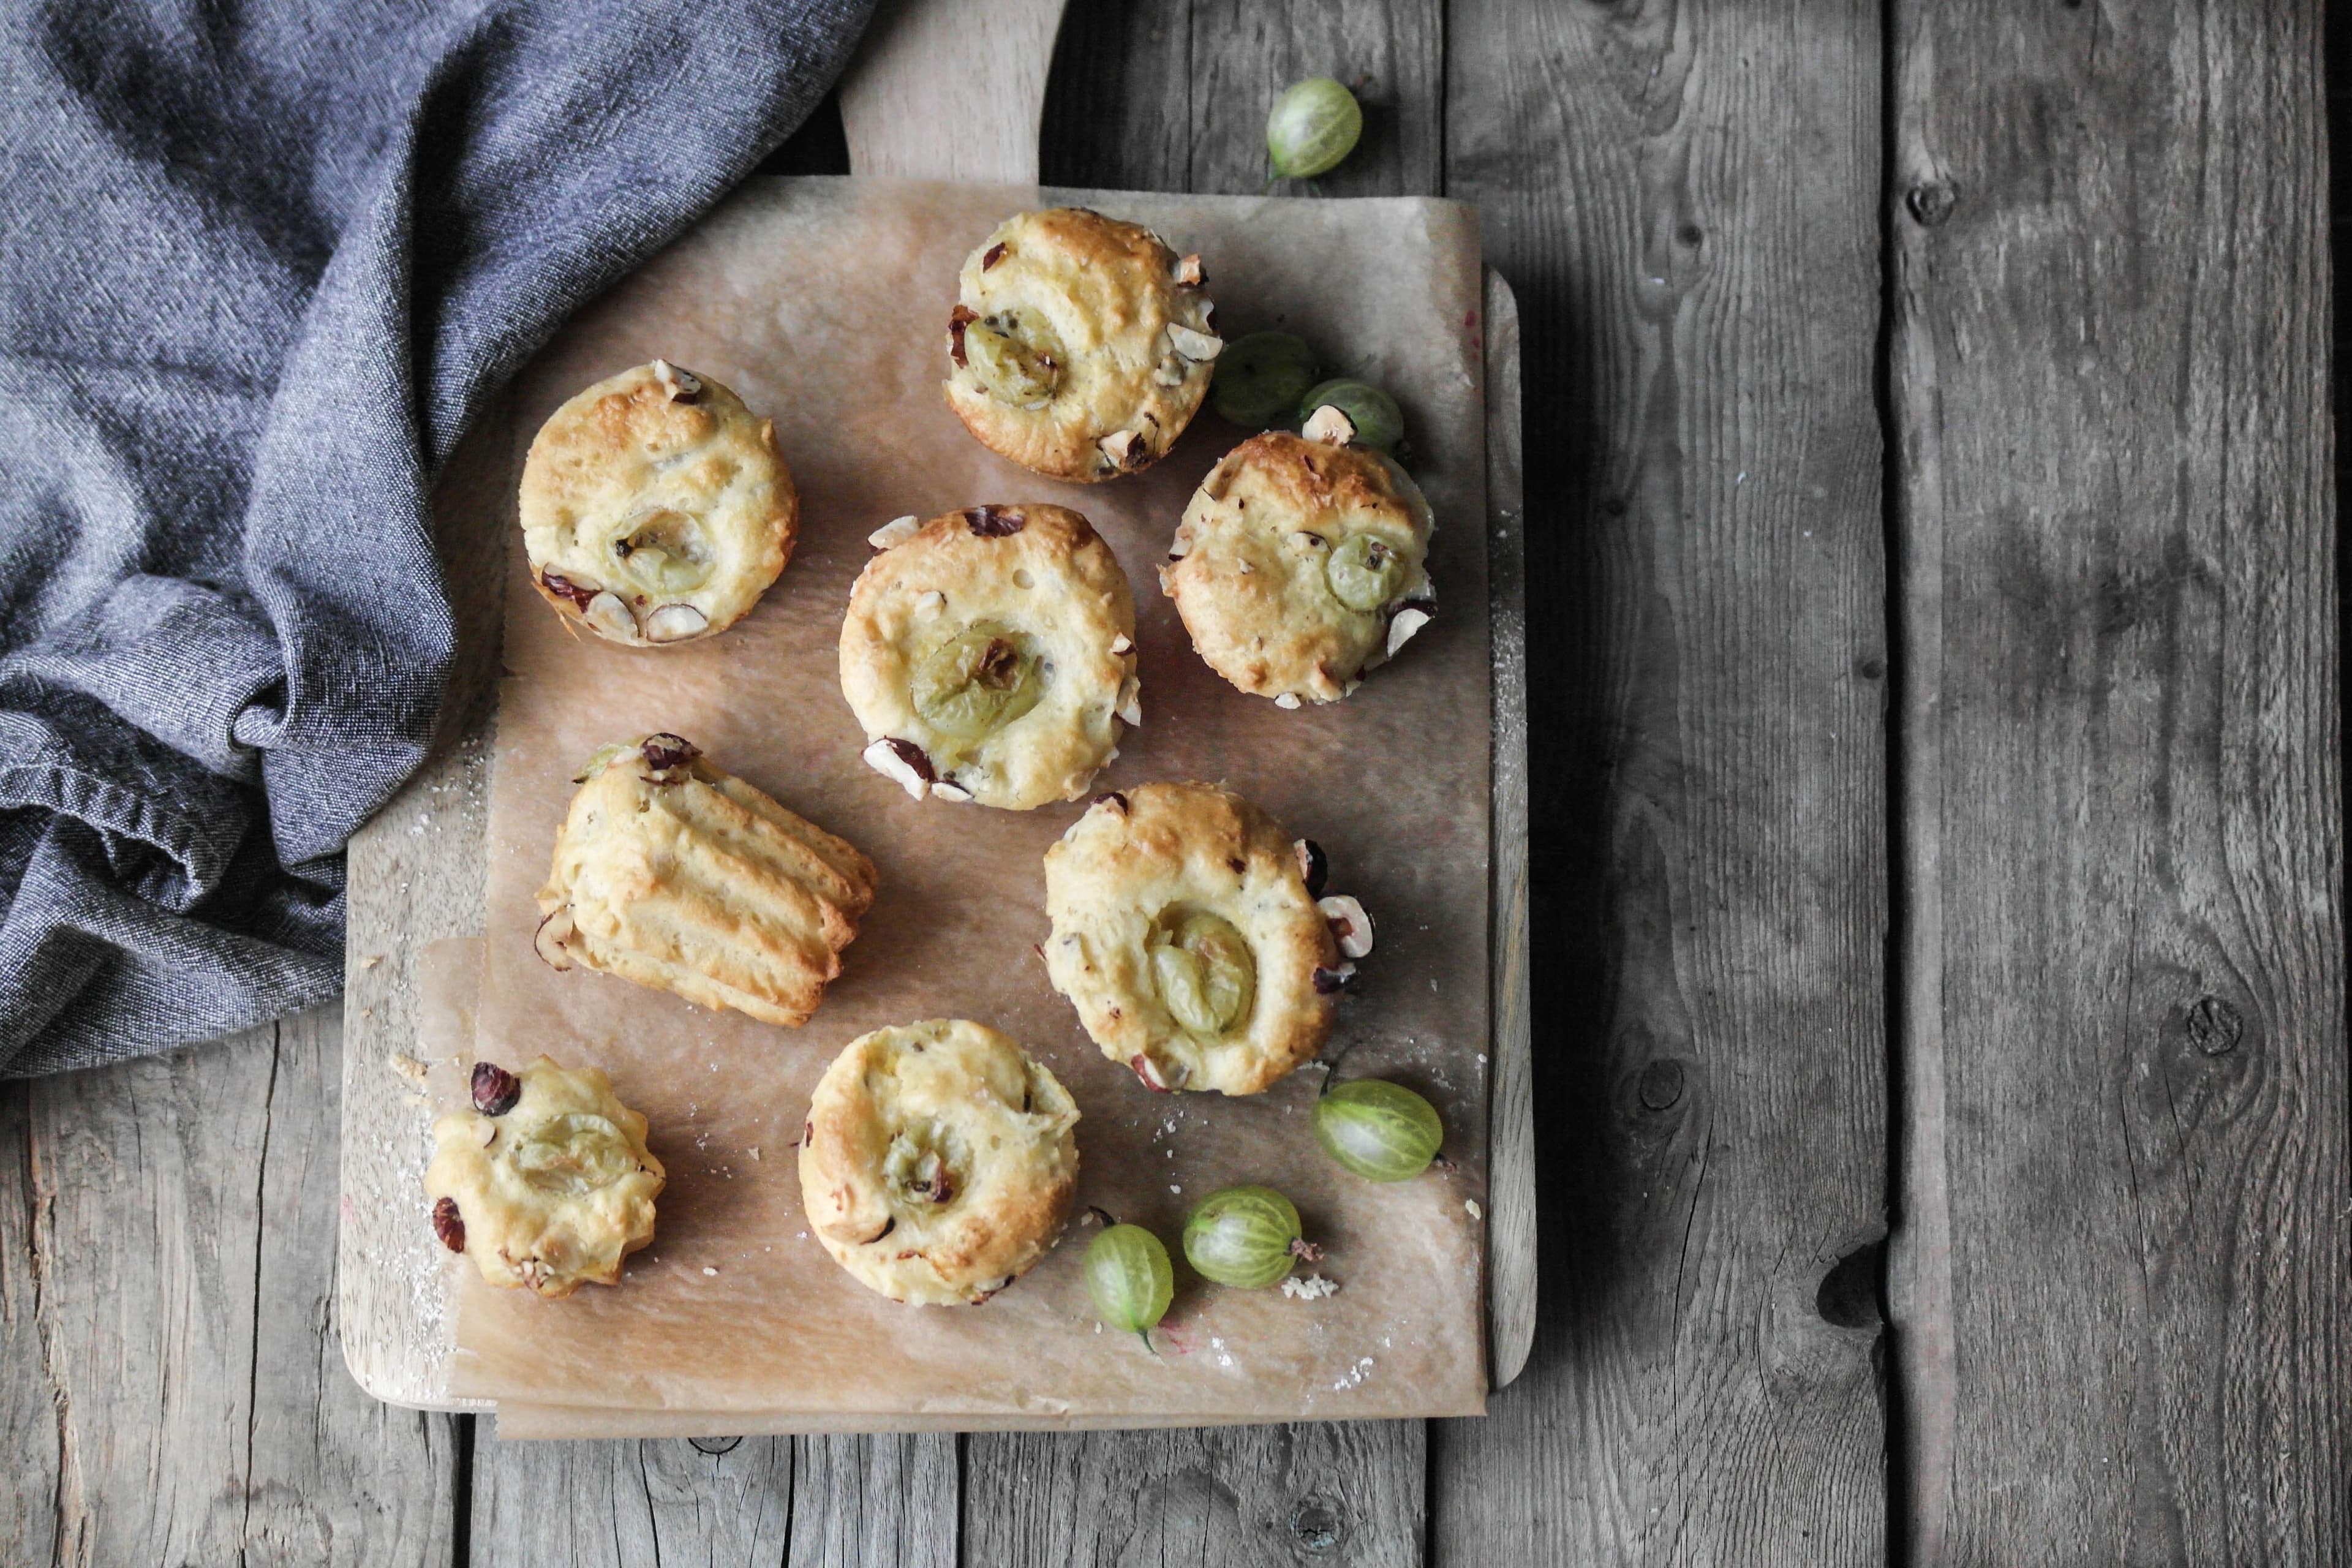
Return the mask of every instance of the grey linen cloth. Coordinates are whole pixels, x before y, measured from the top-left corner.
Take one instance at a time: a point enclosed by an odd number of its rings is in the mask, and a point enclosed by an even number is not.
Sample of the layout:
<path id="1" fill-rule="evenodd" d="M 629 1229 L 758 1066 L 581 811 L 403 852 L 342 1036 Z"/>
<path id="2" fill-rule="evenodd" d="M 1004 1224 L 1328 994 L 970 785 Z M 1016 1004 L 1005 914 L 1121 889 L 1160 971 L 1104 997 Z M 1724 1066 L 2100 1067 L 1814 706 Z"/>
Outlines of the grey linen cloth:
<path id="1" fill-rule="evenodd" d="M 453 647 L 426 521 L 430 480 L 487 397 L 566 316 L 683 229 L 802 121 L 838 73 L 872 0 L 15 0 L 0 8 L 0 1075 L 30 1076 L 211 1037 L 330 996 L 341 987 L 343 843 L 422 760 Z"/>

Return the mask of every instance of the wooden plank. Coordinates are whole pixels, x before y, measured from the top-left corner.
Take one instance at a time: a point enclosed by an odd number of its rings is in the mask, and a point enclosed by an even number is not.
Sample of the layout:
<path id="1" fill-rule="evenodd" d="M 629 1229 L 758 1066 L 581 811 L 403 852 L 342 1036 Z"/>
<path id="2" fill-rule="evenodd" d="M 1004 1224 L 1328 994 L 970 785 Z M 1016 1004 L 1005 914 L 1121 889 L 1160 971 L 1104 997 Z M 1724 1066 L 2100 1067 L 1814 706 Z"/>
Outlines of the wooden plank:
<path id="1" fill-rule="evenodd" d="M 1192 140 L 1191 53 L 1192 0 L 1068 0 L 1046 85 L 1040 131 L 1040 177 L 1048 184 L 1076 188 L 1182 192 L 1198 188 L 1192 184 Z"/>
<path id="2" fill-rule="evenodd" d="M 495 1443 L 477 1450 L 472 1556 L 477 1564 L 625 1567 L 643 1563 L 789 1563 L 793 1568 L 953 1568 L 958 1560 L 956 1439 L 946 1436 L 919 1436 L 740 1437 Z"/>
<path id="3" fill-rule="evenodd" d="M 339 1224 L 339 1084 L 343 1060 L 341 1008 L 327 1007 L 280 1021 L 254 1221 L 259 1240 L 254 1287 L 251 1418 L 242 1563 L 247 1567 L 446 1562 L 460 1497 L 467 1482 L 458 1464 L 462 1440 L 456 1418 L 381 1404 L 360 1388 L 346 1370 L 335 1313 L 334 1255 Z M 251 1172 L 233 1164 L 226 1173 L 232 1182 L 249 1182 Z M 209 1070 L 200 1051 L 196 1070 Z"/>
<path id="4" fill-rule="evenodd" d="M 2352 1552 L 2345 1411 L 2352 1405 L 2352 1173 L 2347 1172 L 2337 617 L 2328 370 L 2327 180 L 2317 5 L 2276 0 L 2026 8 L 1897 4 L 1893 411 L 1902 445 L 1903 814 L 1923 835 L 1907 877 L 1906 1064 L 1940 1084 L 1940 1188 L 1918 1195 L 1947 1212 L 1948 1265 L 1922 1258 L 1922 1297 L 1950 1310 L 1948 1383 L 1932 1363 L 1908 1368 L 1932 1416 L 1913 1476 L 1916 1562 L 2325 1563 Z"/>
<path id="5" fill-rule="evenodd" d="M 1486 1290 L 1492 1388 L 1499 1389 L 1516 1379 L 1530 1353 L 1538 1309 L 1537 1189 L 1533 1102 L 1528 698 L 1525 593 L 1525 520 L 1520 405 L 1522 392 L 1520 324 L 1516 298 L 1507 281 L 1490 267 L 1486 280 L 1489 593 L 1495 666 L 1492 847 L 1491 1053 Z"/>
<path id="6" fill-rule="evenodd" d="M 488 510 L 464 504 L 466 495 L 515 482 L 512 415 L 501 405 L 462 438 L 435 490 L 437 542 L 459 646 L 444 700 L 435 748 L 421 770 L 351 841 L 347 857 L 346 939 L 341 1188 L 361 1199 L 344 1208 L 338 1241 L 337 1314 L 351 1374 L 376 1398 L 415 1406 L 446 1406 L 450 1325 L 441 1307 L 446 1258 L 422 1215 L 421 1163 L 430 1156 L 432 1111 L 401 1066 L 424 1054 L 428 1009 L 425 973 L 436 944 L 480 936 L 486 873 L 485 849 L 504 578 L 480 563 L 500 560 L 504 542 L 480 536 Z"/>
<path id="7" fill-rule="evenodd" d="M 793 1528 L 793 1439 L 780 1437 L 485 1443 L 475 1451 L 469 1561 L 481 1568 L 635 1568 L 640 1563 L 783 1563 Z"/>
<path id="8" fill-rule="evenodd" d="M 331 1160 L 338 1108 L 329 1089 L 339 1051 L 332 1012 L 193 1049 L 39 1081 L 17 1092 L 19 1253 L 34 1289 L 9 1289 L 11 1311 L 30 1305 L 35 1353 L 5 1364 L 6 1427 L 28 1434 L 26 1468 L 50 1483 L 45 1511 L 30 1516 L 30 1541 L 46 1548 L 11 1560 L 68 1563 L 217 1562 L 330 1563 L 446 1558 L 452 1516 L 451 1435 L 447 1419 L 383 1411 L 349 1384 L 329 1335 L 328 1279 L 320 1266 L 336 1219 Z"/>
<path id="9" fill-rule="evenodd" d="M 880 0 L 838 92 L 852 169 L 860 174 L 1033 184 L 1037 179 L 1039 115 L 1065 0 Z"/>
<path id="10" fill-rule="evenodd" d="M 1366 110 L 1366 132 L 1358 149 L 1342 166 L 1313 183 L 1326 195 L 1440 195 L 1443 172 L 1444 6 L 1435 0 L 1343 0 L 1309 6 L 1267 6 L 1243 0 L 1075 0 L 1066 14 L 1047 92 L 1042 154 L 1045 183 L 1070 186 L 1250 194 L 1266 188 L 1270 174 L 1264 128 L 1275 97 L 1290 81 L 1327 75 L 1356 86 Z"/>
<path id="11" fill-rule="evenodd" d="M 1880 1562 L 1886 1547 L 1875 1278 L 1885 1187 L 1884 534 L 1873 364 L 1878 315 L 1879 51 L 1874 5 L 1790 4 L 1724 7 L 1457 6 L 1448 48 L 1447 190 L 1483 205 L 1489 258 L 1518 293 L 1527 363 L 1529 646 L 1537 984 L 1546 1252 L 1536 1356 L 1484 1423 L 1440 1424 L 1431 1460 L 1432 1560 L 1440 1563 Z"/>
<path id="12" fill-rule="evenodd" d="M 1322 73 L 1366 82 L 1369 133 L 1357 156 L 1320 184 L 1333 195 L 1432 194 L 1438 190 L 1443 17 L 1439 5 L 1359 0 L 1312 8 L 1270 8 L 1211 0 L 1181 6 L 1159 1 L 1134 8 L 1082 5 L 1066 17 L 1043 134 L 1046 181 L 1125 187 L 1255 192 L 1266 182 L 1263 126 L 1274 96 L 1293 79 Z M 997 1564 L 1290 1563 L 1309 1552 L 1352 1564 L 1420 1562 L 1426 1461 L 1424 1423 L 1393 1422 L 1066 1435 L 975 1434 L 965 1440 L 964 1527 L 970 1561 Z M 1189 127 L 1180 147 L 1164 128 Z"/>
<path id="13" fill-rule="evenodd" d="M 1406 1568 L 1423 1562 L 1424 1422 L 1386 1422 L 967 1438 L 964 1525 L 970 1563 L 995 1565 L 1051 1564 L 1057 1568 L 1184 1568 L 1328 1562 L 1360 1568 Z"/>
<path id="14" fill-rule="evenodd" d="M 957 1439 L 950 1435 L 809 1437 L 795 1438 L 795 1468 L 789 1564 L 796 1568 L 953 1568 L 960 1563 L 959 1508 L 960 1462 Z M 977 1553 L 967 1560 L 976 1563 L 994 1561 Z"/>
<path id="15" fill-rule="evenodd" d="M 0 1451 L 10 1458 L 0 1469 L 0 1523 L 18 1562 L 43 1564 L 57 1560 L 60 1512 L 65 1410 L 58 1403 L 40 1315 L 45 1260 L 35 1242 L 42 1222 L 34 1174 L 28 1082 L 0 1083 Z"/>

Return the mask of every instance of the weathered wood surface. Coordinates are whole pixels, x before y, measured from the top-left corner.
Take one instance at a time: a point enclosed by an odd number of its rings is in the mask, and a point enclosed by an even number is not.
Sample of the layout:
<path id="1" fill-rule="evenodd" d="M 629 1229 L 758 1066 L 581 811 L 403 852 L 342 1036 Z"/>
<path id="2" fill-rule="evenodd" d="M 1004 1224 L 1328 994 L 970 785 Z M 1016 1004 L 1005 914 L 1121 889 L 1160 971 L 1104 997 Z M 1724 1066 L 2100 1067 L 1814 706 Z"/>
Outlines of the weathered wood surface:
<path id="1" fill-rule="evenodd" d="M 1894 6 L 1900 103 L 1893 238 L 1893 415 L 1900 435 L 1905 819 L 1909 827 L 1906 1064 L 1941 1085 L 1941 1168 L 1947 1253 L 1921 1270 L 1927 1311 L 1949 1310 L 1950 1388 L 1922 1435 L 1915 1562 L 2317 1563 L 2352 1555 L 2346 1427 L 2352 1394 L 2352 1186 L 2347 1186 L 2336 592 L 2326 346 L 2330 306 L 2318 5 L 2271 0 L 2031 8 L 1975 3 Z"/>
<path id="2" fill-rule="evenodd" d="M 1533 1051 L 1530 816 L 1525 587 L 1526 518 L 1523 479 L 1521 328 L 1516 296 L 1500 274 L 1488 268 L 1485 298 L 1486 365 L 1489 584 L 1496 724 L 1492 759 L 1492 1073 L 1489 1114 L 1487 1303 L 1492 1388 L 1515 1381 L 1530 1353 L 1538 1313 L 1538 1225 Z"/>
<path id="3" fill-rule="evenodd" d="M 1445 1423 L 1433 1446 L 1432 1554 L 1442 1563 L 1878 1563 L 1886 1549 L 1874 1249 L 1885 1211 L 1885 641 L 1880 429 L 1871 391 L 1878 312 L 1879 68 L 1875 5 L 1456 7 L 1448 52 L 1448 193 L 1482 205 L 1488 256 L 1518 292 L 1527 372 L 1528 585 L 1532 774 L 1536 781 L 1538 1094 L 1544 1109 L 1544 1268 L 1536 1357 L 1484 1423 Z"/>
<path id="4" fill-rule="evenodd" d="M 1302 74 L 1362 79 L 1369 105 L 1367 145 L 1324 185 L 1340 195 L 1438 194 L 1443 181 L 1438 81 L 1443 63 L 1439 5 L 1355 0 L 1333 6 L 1283 8 L 1158 0 L 1129 6 L 1076 0 L 1066 18 L 1043 124 L 1043 177 L 1051 184 L 1252 193 L 1266 184 L 1264 120 L 1274 93 Z M 1422 1423 L 1370 1423 L 1198 1432 L 1163 1431 L 1065 1436 L 992 1434 L 966 1438 L 966 1527 L 971 1562 L 1009 1565 L 1288 1563 L 1311 1551 L 1333 1562 L 1367 1564 L 1418 1562 L 1426 1463 Z"/>
<path id="5" fill-rule="evenodd" d="M 865 174 L 976 182 L 1035 183 L 1038 174 L 1039 120 L 1063 0 L 880 0 L 838 91 L 850 170 Z"/>
<path id="6" fill-rule="evenodd" d="M 1275 95 L 1294 80 L 1318 75 L 1333 76 L 1355 88 L 1366 109 L 1364 139 L 1345 164 L 1314 183 L 1315 191 L 1337 196 L 1446 194 L 1444 181 L 1444 7 L 1441 0 L 1328 0 L 1313 5 L 1272 6 L 1234 0 L 1070 0 L 1049 82 L 1042 137 L 1042 167 L 1046 183 L 1076 186 L 1244 194 L 1265 189 L 1270 176 L 1264 126 Z"/>
<path id="7" fill-rule="evenodd" d="M 345 1373 L 332 1331 L 331 1272 L 335 1226 L 340 1022 L 331 1008 L 210 1045 L 111 1068 L 5 1087 L 0 1296 L 9 1360 L 0 1369 L 0 1429 L 11 1441 L 0 1532 L 9 1563 L 241 1563 L 301 1564 L 447 1562 L 459 1488 L 453 1420 L 386 1407 L 363 1394 Z"/>
<path id="8" fill-rule="evenodd" d="M 958 1467 L 953 1436 L 768 1437 L 490 1444 L 477 1452 L 470 1560 L 499 1568 L 633 1568 L 638 1564 L 792 1564 L 793 1568 L 953 1568 L 959 1561 Z"/>
<path id="9" fill-rule="evenodd" d="M 1372 137 L 1329 192 L 1440 191 L 1484 205 L 1489 254 L 1519 289 L 1528 357 L 1536 888 L 1547 1290 L 1535 1362 L 1484 1423 L 1046 1436 L 496 1446 L 472 1422 L 375 1406 L 340 1374 L 328 1279 L 338 1060 L 331 1012 L 194 1051 L 0 1092 L 0 1533 L 9 1563 L 719 1561 L 814 1563 L 2254 1563 L 2347 1561 L 2347 1258 L 2336 637 L 2316 17 L 2281 0 L 2021 7 L 1872 7 L 1347 1 L 1268 16 L 1234 3 L 1079 0 L 1055 65 L 1043 169 L 1062 183 L 1255 190 L 1265 96 L 1294 75 L 1371 73 Z M 1894 1279 L 1896 1475 L 1880 1475 L 1873 1266 L 1865 1250 L 1885 1172 L 1877 1010 L 1892 1002 L 1906 1116 Z M 1887 372 L 1898 644 L 1881 643 L 1873 369 Z M 457 920 L 446 889 L 413 885 L 372 917 L 418 932 Z M 1892 994 L 1875 968 L 1886 843 L 1899 869 Z M 1876 761 L 1887 665 L 1898 696 L 1891 775 Z M 404 1089 L 390 1075 L 345 1086 L 393 1113 Z"/>
<path id="10" fill-rule="evenodd" d="M 969 1437 L 965 1479 L 965 1562 L 992 1564 L 1053 1564 L 1056 1568 L 1218 1568 L 1331 1562 L 1370 1568 L 1411 1568 L 1423 1562 L 1424 1422 L 1362 1422 L 1000 1438 Z"/>

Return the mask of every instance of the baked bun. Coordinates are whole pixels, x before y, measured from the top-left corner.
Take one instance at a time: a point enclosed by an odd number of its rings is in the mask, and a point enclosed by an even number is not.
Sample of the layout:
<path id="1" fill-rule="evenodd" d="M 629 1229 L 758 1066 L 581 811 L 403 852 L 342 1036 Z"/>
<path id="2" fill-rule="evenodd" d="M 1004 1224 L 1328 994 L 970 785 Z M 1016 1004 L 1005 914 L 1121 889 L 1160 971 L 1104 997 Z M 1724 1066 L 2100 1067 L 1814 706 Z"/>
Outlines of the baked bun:
<path id="1" fill-rule="evenodd" d="M 865 759 L 919 799 L 928 795 L 1017 810 L 1084 795 L 1097 771 L 1116 756 L 1122 723 L 1140 723 L 1132 598 L 1119 563 L 1083 516 L 1058 506 L 1032 503 L 973 507 L 918 524 L 901 518 L 871 537 L 877 550 L 853 589 L 839 644 L 843 690 L 868 740 Z"/>
<path id="2" fill-rule="evenodd" d="M 1304 841 L 1295 846 L 1269 816 L 1229 790 L 1203 784 L 1156 784 L 1100 797 L 1044 857 L 1050 935 L 1044 946 L 1052 984 L 1075 1005 L 1084 1027 L 1108 1058 L 1128 1064 L 1150 1088 L 1255 1095 L 1316 1056 L 1330 1030 L 1337 993 L 1353 973 L 1339 947 L 1341 931 L 1368 952 L 1371 927 L 1354 900 L 1318 902 L 1307 881 L 1310 868 L 1320 888 L 1319 853 Z"/>
<path id="3" fill-rule="evenodd" d="M 757 789 L 710 764 L 692 744 L 674 735 L 659 734 L 599 752 L 585 771 L 557 838 L 551 878 L 537 896 L 542 920 L 535 940 L 541 956 L 559 970 L 576 963 L 674 994 L 700 1006 L 735 1009 L 769 1023 L 797 1027 L 814 1011 L 876 891 L 876 869 L 858 849 L 797 816 Z"/>
<path id="4" fill-rule="evenodd" d="M 894 1300 L 926 1305 L 978 1304 L 1007 1286 L 1041 1258 L 1061 1233 L 1077 1176 L 1076 1107 L 1057 1079 L 1006 1035 L 964 1020 L 935 1020 L 877 1030 L 854 1040 L 826 1070 L 814 1092 L 798 1158 L 805 1214 L 826 1251 L 860 1282 Z"/>
<path id="5" fill-rule="evenodd" d="M 1288 707 L 1340 700 L 1427 623 L 1434 610 L 1433 591 L 1424 565 L 1433 519 L 1421 490 L 1392 460 L 1377 451 L 1269 431 L 1242 444 L 1213 468 L 1188 504 L 1160 575 L 1202 658 L 1235 688 Z"/>
<path id="6" fill-rule="evenodd" d="M 971 432 L 992 450 L 1040 474 L 1087 483 L 1142 468 L 1165 454 L 1199 408 L 1210 386 L 1213 360 L 1221 350 L 1198 257 L 1179 257 L 1151 230 L 1075 206 L 1023 214 L 1004 221 L 965 261 L 949 328 L 948 402 Z"/>
<path id="7" fill-rule="evenodd" d="M 791 476 L 776 447 L 772 421 L 755 417 L 731 390 L 657 359 L 590 386 L 560 407 L 537 434 L 526 460 L 520 492 L 520 517 L 534 584 L 551 605 L 609 640 L 633 646 L 667 646 L 719 633 L 748 613 L 785 567 L 794 538 L 798 500 Z"/>
<path id="8" fill-rule="evenodd" d="M 471 1257 L 484 1279 L 496 1287 L 530 1289 L 547 1298 L 568 1298 L 582 1283 L 615 1284 L 624 1257 L 649 1244 L 655 1229 L 655 1200 L 665 1185 L 665 1169 L 646 1147 L 646 1119 L 619 1102 L 604 1072 L 594 1068 L 565 1069 L 543 1055 L 517 1076 L 490 1063 L 476 1063 L 469 1086 L 474 1109 L 443 1117 L 435 1123 L 436 1152 L 424 1177 L 436 1236 L 451 1249 Z"/>

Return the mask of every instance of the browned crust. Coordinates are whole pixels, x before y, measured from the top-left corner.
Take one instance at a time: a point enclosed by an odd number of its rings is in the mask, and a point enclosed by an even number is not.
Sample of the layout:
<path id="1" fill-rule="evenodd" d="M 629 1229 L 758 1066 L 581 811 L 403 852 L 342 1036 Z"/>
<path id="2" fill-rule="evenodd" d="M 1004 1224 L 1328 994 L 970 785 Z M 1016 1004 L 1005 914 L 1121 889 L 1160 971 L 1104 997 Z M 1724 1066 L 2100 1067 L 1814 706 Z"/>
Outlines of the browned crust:
<path id="1" fill-rule="evenodd" d="M 1290 692 L 1317 701 L 1338 701 L 1370 669 L 1384 660 L 1390 611 L 1352 612 L 1315 584 L 1302 587 L 1283 542 L 1297 531 L 1332 535 L 1369 527 L 1404 549 L 1416 571 L 1423 566 L 1427 540 L 1420 520 L 1386 464 L 1371 452 L 1310 441 L 1286 432 L 1267 432 L 1241 444 L 1210 472 L 1188 508 L 1174 545 L 1184 553 L 1160 569 L 1163 592 L 1173 600 L 1197 652 L 1217 673 L 1244 692 L 1270 697 Z M 1230 511 L 1225 503 L 1237 495 L 1242 505 Z M 1319 574 L 1319 559 L 1301 558 Z"/>
<path id="2" fill-rule="evenodd" d="M 1069 352 L 1087 362 L 1065 367 L 1069 382 L 1045 409 L 1024 409 L 996 400 L 965 372 L 955 340 L 960 321 L 944 334 L 950 358 L 945 397 L 964 426 L 988 448 L 1035 472 L 1073 482 L 1092 483 L 1146 468 L 1169 450 L 1205 401 L 1213 374 L 1209 364 L 1192 365 L 1173 387 L 1151 379 L 1158 359 L 1145 351 L 1171 321 L 1200 327 L 1198 290 L 1172 280 L 1178 256 L 1148 228 L 1083 208 L 1065 207 L 1018 215 L 999 227 L 965 260 L 956 316 L 967 320 L 1002 307 L 1027 308 L 1042 290 L 1055 290 L 1083 312 L 1101 347 Z M 1098 444 L 1107 437 L 1131 428 L 1140 438 L 1133 460 L 1119 468 L 1106 458 Z"/>
<path id="3" fill-rule="evenodd" d="M 593 568 L 548 556 L 548 542 L 565 519 L 613 509 L 635 491 L 627 476 L 649 467 L 648 455 L 694 454 L 678 482 L 714 498 L 751 462 L 769 468 L 766 507 L 740 520 L 755 538 L 732 574 L 737 580 L 723 595 L 687 595 L 711 614 L 707 629 L 678 643 L 718 634 L 747 614 L 789 563 L 796 539 L 799 508 L 796 489 L 776 442 L 773 421 L 756 417 L 733 391 L 710 377 L 689 372 L 699 389 L 684 398 L 658 374 L 658 361 L 621 373 L 583 391 L 558 409 L 537 432 L 527 455 L 520 489 L 520 510 L 531 558 L 530 580 L 539 595 L 564 617 L 604 636 L 583 613 L 589 593 L 569 594 L 547 582 L 549 572 L 602 588 L 612 585 Z M 644 594 L 628 594 L 640 615 L 653 607 Z"/>
<path id="4" fill-rule="evenodd" d="M 938 1020 L 875 1031 L 852 1042 L 828 1068 L 813 1095 L 798 1161 L 805 1213 L 828 1251 L 864 1284 L 894 1300 L 941 1304 L 982 1302 L 1035 1265 L 1063 1229 L 1076 1186 L 1078 1158 L 1070 1128 L 1077 1113 L 1057 1079 L 1006 1036 L 968 1020 Z M 898 1131 L 873 1087 L 897 1054 L 927 1050 L 1006 1055 L 1018 1062 L 1025 1089 L 1040 1110 L 1066 1114 L 1050 1141 L 1025 1148 L 978 1084 L 961 1105 L 950 1103 L 946 1113 L 970 1116 L 975 1158 L 960 1174 L 966 1184 L 932 1215 L 897 1213 L 885 1192 L 885 1161 Z"/>
<path id="5" fill-rule="evenodd" d="M 640 749 L 618 755 L 579 787 L 557 838 L 550 879 L 537 898 L 543 921 L 562 921 L 541 942 L 583 966 L 674 994 L 700 1005 L 733 1009 L 782 1026 L 799 1026 L 814 1012 L 877 890 L 877 870 L 865 854 L 701 757 L 667 773 L 647 764 Z"/>
<path id="6" fill-rule="evenodd" d="M 1214 1088 L 1234 1096 L 1261 1092 L 1316 1056 L 1330 1031 L 1337 996 L 1317 989 L 1315 972 L 1335 970 L 1341 959 L 1327 921 L 1306 888 L 1290 838 L 1274 818 L 1230 789 L 1200 783 L 1161 783 L 1104 797 L 1045 855 L 1049 910 L 1055 926 L 1045 946 L 1055 988 L 1072 1001 L 1087 1033 L 1108 1058 L 1125 1063 L 1180 1064 L 1185 1052 L 1142 970 L 1139 951 L 1129 951 L 1106 913 L 1138 931 L 1157 914 L 1162 897 L 1183 897 L 1233 921 L 1250 942 L 1257 963 L 1256 997 L 1247 1032 L 1237 1040 L 1198 1048 L 1205 1069 L 1174 1087 Z"/>

